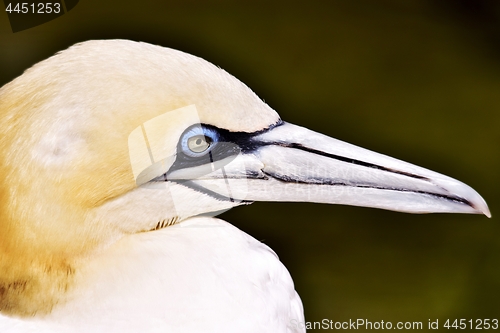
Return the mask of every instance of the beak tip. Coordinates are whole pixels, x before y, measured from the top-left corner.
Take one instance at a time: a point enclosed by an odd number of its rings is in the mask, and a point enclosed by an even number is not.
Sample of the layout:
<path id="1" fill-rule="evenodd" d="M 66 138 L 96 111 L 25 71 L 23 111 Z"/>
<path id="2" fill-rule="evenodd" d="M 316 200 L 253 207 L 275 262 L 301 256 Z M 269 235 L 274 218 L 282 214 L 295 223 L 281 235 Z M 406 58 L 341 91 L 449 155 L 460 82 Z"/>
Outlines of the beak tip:
<path id="1" fill-rule="evenodd" d="M 487 204 L 483 197 L 474 189 L 468 185 L 455 179 L 447 177 L 448 178 L 445 183 L 440 180 L 438 184 L 443 188 L 446 188 L 450 194 L 463 198 L 469 207 L 469 213 L 476 214 L 482 214 L 491 219 L 491 213 Z"/>
<path id="2" fill-rule="evenodd" d="M 492 216 L 488 206 L 484 199 L 478 194 L 476 195 L 480 198 L 473 203 L 472 207 L 476 210 L 477 214 L 484 214 L 486 217 L 491 218 L 491 216 Z"/>
<path id="3" fill-rule="evenodd" d="M 487 205 L 485 205 L 482 211 L 481 211 L 486 217 L 491 218 L 492 216 L 489 209 Z"/>

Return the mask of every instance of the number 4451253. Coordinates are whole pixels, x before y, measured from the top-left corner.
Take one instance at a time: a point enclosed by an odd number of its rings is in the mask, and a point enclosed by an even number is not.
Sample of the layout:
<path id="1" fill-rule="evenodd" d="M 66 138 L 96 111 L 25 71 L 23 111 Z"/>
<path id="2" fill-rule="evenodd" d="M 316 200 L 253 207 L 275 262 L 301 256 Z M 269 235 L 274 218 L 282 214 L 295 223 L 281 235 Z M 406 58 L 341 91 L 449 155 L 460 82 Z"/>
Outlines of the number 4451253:
<path id="1" fill-rule="evenodd" d="M 449 318 L 442 326 L 448 329 L 470 329 L 485 330 L 492 329 L 496 330 L 499 326 L 498 319 L 474 319 L 476 320 L 470 319 L 471 320 L 463 319 L 456 319 L 452 322 Z"/>
<path id="2" fill-rule="evenodd" d="M 6 8 L 6 12 L 10 13 L 29 14 L 27 13 L 38 14 L 57 14 L 61 12 L 61 4 L 56 2 L 54 3 L 16 3 L 14 4 L 9 2 Z"/>

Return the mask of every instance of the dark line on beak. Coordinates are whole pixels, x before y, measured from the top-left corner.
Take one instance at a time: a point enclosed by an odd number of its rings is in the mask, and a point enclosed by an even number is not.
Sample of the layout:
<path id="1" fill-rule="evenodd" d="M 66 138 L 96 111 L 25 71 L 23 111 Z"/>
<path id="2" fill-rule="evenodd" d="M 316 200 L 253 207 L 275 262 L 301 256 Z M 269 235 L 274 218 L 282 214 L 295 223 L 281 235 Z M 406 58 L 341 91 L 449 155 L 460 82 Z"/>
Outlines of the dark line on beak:
<path id="1" fill-rule="evenodd" d="M 210 190 L 191 181 L 187 180 L 181 180 L 183 181 L 175 180 L 169 180 L 183 186 L 184 186 L 200 193 L 202 193 L 210 196 L 220 201 L 226 201 L 233 202 L 234 204 L 235 200 L 231 197 L 227 197 L 223 195 L 216 192 Z M 243 200 L 239 201 L 244 204 L 248 204 L 253 202 L 254 201 Z"/>
<path id="2" fill-rule="evenodd" d="M 430 181 L 430 179 L 426 177 L 402 171 L 400 171 L 385 167 L 375 164 L 354 159 L 338 155 L 328 153 L 305 146 L 301 144 L 296 143 L 278 142 L 271 142 L 269 143 L 264 143 L 261 145 L 275 145 L 284 147 L 289 148 L 293 148 L 312 153 L 326 157 L 336 159 L 348 163 L 371 168 L 402 175 L 417 179 L 423 180 Z"/>
<path id="3" fill-rule="evenodd" d="M 478 210 L 471 202 L 463 198 L 457 196 L 451 195 L 447 195 L 435 193 L 424 191 L 417 191 L 408 189 L 392 187 L 375 186 L 371 185 L 352 182 L 346 183 L 329 181 L 327 180 L 321 183 L 316 181 L 310 182 L 306 179 L 291 178 L 291 177 L 270 172 L 262 170 L 263 173 L 279 181 L 287 183 L 296 183 L 310 185 L 340 186 L 354 187 L 361 188 L 365 188 L 403 192 L 417 193 L 418 194 L 426 195 L 459 203 L 464 204 L 477 210 Z M 424 179 L 428 178 L 422 177 Z"/>

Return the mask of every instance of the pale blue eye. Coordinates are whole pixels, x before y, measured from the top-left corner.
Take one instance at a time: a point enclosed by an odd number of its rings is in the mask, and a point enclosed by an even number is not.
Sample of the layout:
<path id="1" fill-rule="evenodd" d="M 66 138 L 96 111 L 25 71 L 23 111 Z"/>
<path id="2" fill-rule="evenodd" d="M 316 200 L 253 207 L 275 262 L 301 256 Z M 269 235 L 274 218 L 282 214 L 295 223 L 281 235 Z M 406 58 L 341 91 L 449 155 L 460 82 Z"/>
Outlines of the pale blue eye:
<path id="1" fill-rule="evenodd" d="M 209 152 L 216 145 L 219 140 L 219 136 L 217 132 L 213 129 L 199 125 L 195 125 L 185 132 L 181 140 L 181 147 L 183 152 L 187 155 L 191 157 L 198 157 L 203 156 Z"/>

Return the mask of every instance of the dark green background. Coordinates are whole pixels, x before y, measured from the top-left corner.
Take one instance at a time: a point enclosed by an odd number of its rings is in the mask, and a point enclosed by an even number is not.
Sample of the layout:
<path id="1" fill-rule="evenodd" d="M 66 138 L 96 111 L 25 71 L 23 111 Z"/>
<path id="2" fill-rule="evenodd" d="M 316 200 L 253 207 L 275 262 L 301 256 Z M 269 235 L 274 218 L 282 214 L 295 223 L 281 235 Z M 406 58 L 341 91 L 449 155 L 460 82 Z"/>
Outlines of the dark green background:
<path id="1" fill-rule="evenodd" d="M 365 208 L 299 203 L 259 203 L 231 210 L 221 216 L 271 246 L 290 270 L 304 303 L 307 320 L 331 319 L 337 321 L 361 318 L 378 321 L 453 319 L 500 318 L 500 228 L 496 218 L 499 206 L 500 132 L 500 7 L 497 1 L 425 1 L 409 0 L 304 2 L 168 1 L 112 1 L 82 0 L 72 11 L 51 22 L 16 34 L 12 33 L 5 13 L 0 13 L 0 84 L 8 82 L 33 64 L 78 41 L 106 38 L 124 38 L 149 42 L 179 49 L 203 57 L 233 74 L 248 85 L 286 120 L 352 143 L 414 163 L 459 179 L 475 188 L 489 203 L 493 217 L 442 214 L 412 215 Z"/>

